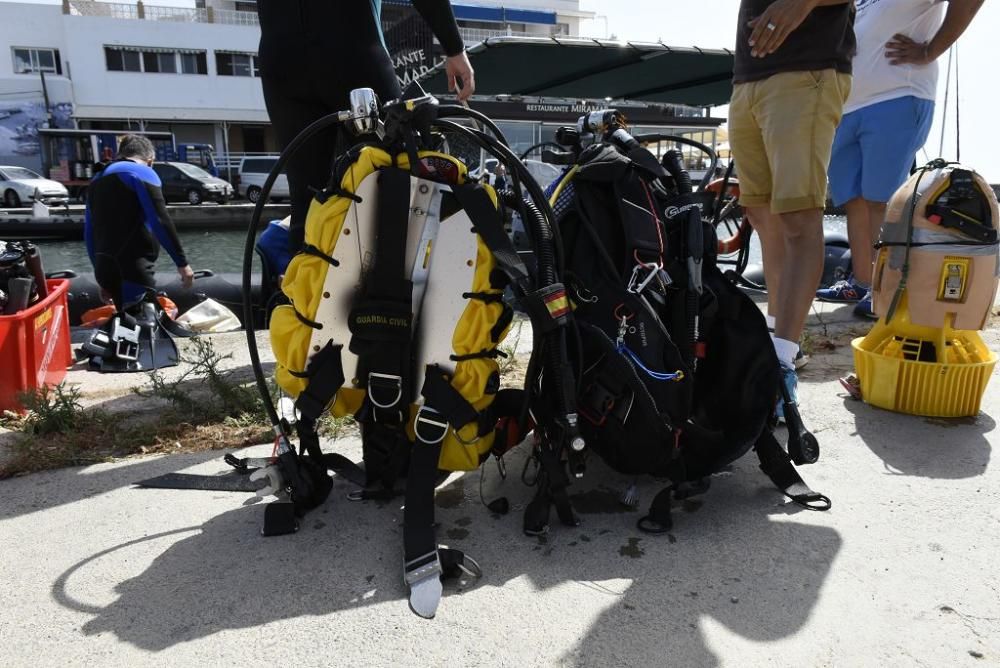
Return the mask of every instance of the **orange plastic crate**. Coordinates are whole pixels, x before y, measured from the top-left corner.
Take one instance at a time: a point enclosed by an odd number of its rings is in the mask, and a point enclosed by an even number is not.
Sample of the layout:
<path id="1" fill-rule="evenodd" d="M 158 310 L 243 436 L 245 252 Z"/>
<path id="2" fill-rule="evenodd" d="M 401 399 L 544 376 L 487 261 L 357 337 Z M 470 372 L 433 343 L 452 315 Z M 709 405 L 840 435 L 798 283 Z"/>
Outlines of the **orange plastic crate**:
<path id="1" fill-rule="evenodd" d="M 46 385 L 56 385 L 62 381 L 73 359 L 70 334 L 68 304 L 69 281 L 65 279 L 48 279 L 47 283 L 49 294 L 45 299 L 14 315 L 0 316 L 0 410 L 22 410 L 17 398 L 19 393 Z"/>

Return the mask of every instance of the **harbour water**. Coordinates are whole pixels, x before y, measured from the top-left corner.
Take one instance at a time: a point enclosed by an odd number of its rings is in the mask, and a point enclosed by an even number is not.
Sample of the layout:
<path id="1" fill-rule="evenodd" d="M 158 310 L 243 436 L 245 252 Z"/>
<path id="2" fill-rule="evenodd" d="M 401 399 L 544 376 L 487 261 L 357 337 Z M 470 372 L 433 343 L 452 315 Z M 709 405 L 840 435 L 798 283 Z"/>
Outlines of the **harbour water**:
<path id="1" fill-rule="evenodd" d="M 192 267 L 196 270 L 209 269 L 217 273 L 238 273 L 242 271 L 243 251 L 246 233 L 242 231 L 190 231 L 180 233 L 179 238 Z M 39 241 L 39 245 L 46 271 L 72 270 L 78 272 L 91 272 L 92 268 L 87 257 L 83 241 Z M 846 222 L 843 216 L 827 216 L 823 222 L 826 232 L 846 234 Z M 157 266 L 157 272 L 173 272 L 174 268 L 165 253 L 161 253 Z M 760 249 L 755 235 L 752 242 L 750 264 L 760 263 Z"/>

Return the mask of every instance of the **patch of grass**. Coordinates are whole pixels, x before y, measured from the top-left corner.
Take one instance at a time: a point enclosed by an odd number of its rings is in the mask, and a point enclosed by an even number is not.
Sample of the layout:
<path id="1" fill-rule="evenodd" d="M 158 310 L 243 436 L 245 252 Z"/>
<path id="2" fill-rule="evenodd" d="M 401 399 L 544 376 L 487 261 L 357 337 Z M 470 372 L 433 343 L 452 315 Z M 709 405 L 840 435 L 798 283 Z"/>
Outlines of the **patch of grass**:
<path id="1" fill-rule="evenodd" d="M 201 420 L 221 420 L 243 416 L 265 423 L 267 418 L 263 403 L 255 387 L 236 381 L 231 371 L 223 371 L 220 364 L 233 357 L 232 353 L 222 355 L 215 351 L 211 338 L 194 338 L 192 342 L 192 351 L 181 356 L 180 362 L 190 367 L 178 379 L 169 382 L 158 370 L 149 373 L 151 385 L 149 389 L 133 388 L 133 392 L 141 397 L 165 399 L 177 410 Z M 191 381 L 198 381 L 193 387 Z"/>
<path id="2" fill-rule="evenodd" d="M 85 419 L 81 408 L 79 389 L 61 383 L 53 387 L 47 386 L 18 393 L 18 401 L 27 411 L 23 415 L 13 412 L 6 412 L 0 425 L 29 434 L 43 435 L 65 433 L 76 427 Z"/>
<path id="3" fill-rule="evenodd" d="M 319 420 L 317 424 L 317 430 L 321 438 L 335 440 L 339 438 L 356 432 L 357 428 L 357 423 L 352 416 L 336 417 L 328 413 L 324 413 Z"/>
<path id="4" fill-rule="evenodd" d="M 530 354 L 516 352 L 525 333 L 524 329 L 525 325 L 530 326 L 525 319 L 516 319 L 510 331 L 503 344 L 498 349 L 507 356 L 498 358 L 498 365 L 501 376 L 501 387 L 507 388 L 523 386 Z"/>
<path id="5" fill-rule="evenodd" d="M 189 356 L 180 361 L 189 367 L 177 380 L 169 381 L 156 370 L 150 374 L 150 389 L 132 388 L 139 397 L 164 399 L 171 407 L 157 412 L 122 415 L 96 409 L 81 409 L 79 389 L 63 385 L 42 389 L 21 398 L 27 414 L 7 413 L 0 421 L 0 426 L 19 431 L 9 445 L 12 455 L 0 469 L 0 478 L 56 468 L 110 461 L 131 455 L 158 453 L 232 449 L 271 441 L 273 434 L 262 401 L 254 386 L 238 381 L 231 372 L 221 370 L 221 363 L 231 356 L 217 354 L 209 339 L 195 339 Z"/>

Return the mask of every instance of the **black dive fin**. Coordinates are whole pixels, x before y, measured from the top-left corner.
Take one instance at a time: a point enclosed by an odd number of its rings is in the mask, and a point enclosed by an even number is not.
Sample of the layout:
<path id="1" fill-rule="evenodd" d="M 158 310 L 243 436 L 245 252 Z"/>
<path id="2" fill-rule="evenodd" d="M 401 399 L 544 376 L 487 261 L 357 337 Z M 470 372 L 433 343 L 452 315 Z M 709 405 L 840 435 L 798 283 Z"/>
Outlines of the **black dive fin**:
<path id="1" fill-rule="evenodd" d="M 235 472 L 219 475 L 205 475 L 178 473 L 170 473 L 135 483 L 138 487 L 166 489 L 181 489 L 211 491 L 238 492 L 255 492 L 261 487 L 261 483 L 257 481 L 251 481 L 249 477 Z"/>

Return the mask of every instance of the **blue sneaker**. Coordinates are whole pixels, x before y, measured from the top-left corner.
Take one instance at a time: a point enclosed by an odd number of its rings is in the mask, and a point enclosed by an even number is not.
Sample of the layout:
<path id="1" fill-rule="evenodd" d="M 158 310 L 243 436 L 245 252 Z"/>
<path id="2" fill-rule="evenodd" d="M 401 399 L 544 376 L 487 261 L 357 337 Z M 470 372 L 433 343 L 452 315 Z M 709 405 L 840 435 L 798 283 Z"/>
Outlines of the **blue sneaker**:
<path id="1" fill-rule="evenodd" d="M 797 374 L 794 368 L 779 365 L 783 382 L 793 403 L 798 404 L 797 391 Z M 779 423 L 784 423 L 784 396 L 779 394 L 776 411 L 776 415 Z"/>
<path id="2" fill-rule="evenodd" d="M 878 315 L 874 313 L 872 301 L 870 292 L 854 306 L 853 312 L 856 316 L 874 319 L 878 319 Z"/>
<path id="3" fill-rule="evenodd" d="M 821 301 L 839 303 L 850 303 L 859 302 L 868 296 L 869 289 L 857 284 L 852 280 L 842 280 L 837 282 L 828 288 L 821 289 L 816 292 L 816 298 Z"/>

